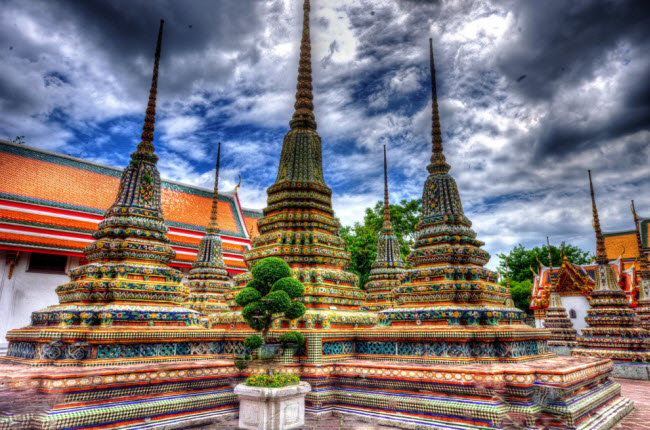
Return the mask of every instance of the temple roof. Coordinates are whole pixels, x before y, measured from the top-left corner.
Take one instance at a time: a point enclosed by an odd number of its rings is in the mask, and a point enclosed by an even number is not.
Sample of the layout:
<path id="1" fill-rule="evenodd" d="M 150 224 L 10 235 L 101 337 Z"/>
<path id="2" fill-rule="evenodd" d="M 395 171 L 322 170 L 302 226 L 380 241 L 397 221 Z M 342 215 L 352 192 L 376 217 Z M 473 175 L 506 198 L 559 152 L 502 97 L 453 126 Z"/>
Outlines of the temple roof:
<path id="1" fill-rule="evenodd" d="M 0 248 L 11 249 L 22 249 L 82 256 L 83 247 L 92 241 L 91 234 L 95 231 L 105 212 L 113 203 L 123 170 L 77 158 L 0 140 L 0 165 L 7 179 L 0 181 Z M 161 202 L 166 223 L 170 230 L 167 235 L 176 254 L 173 264 L 179 266 L 189 266 L 196 256 L 197 248 L 209 222 L 213 191 L 172 181 L 162 180 Z M 224 260 L 228 270 L 236 273 L 244 271 L 243 252 L 250 247 L 246 218 L 234 193 L 221 192 L 218 201 L 218 220 L 224 242 Z M 258 211 L 247 210 L 249 220 Z"/>

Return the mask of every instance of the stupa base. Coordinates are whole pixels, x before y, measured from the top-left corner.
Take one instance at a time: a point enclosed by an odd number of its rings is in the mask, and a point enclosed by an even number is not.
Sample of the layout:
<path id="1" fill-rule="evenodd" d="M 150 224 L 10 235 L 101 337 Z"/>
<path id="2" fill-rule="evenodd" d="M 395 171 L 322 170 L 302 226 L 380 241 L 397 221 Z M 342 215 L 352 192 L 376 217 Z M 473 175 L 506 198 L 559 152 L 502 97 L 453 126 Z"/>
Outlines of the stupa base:
<path id="1" fill-rule="evenodd" d="M 555 341 L 548 341 L 548 351 L 555 354 L 559 356 L 571 356 L 571 350 L 576 347 L 577 347 L 577 343 L 575 341 L 571 342 Z"/>
<path id="2" fill-rule="evenodd" d="M 353 360 L 334 363 L 328 387 L 317 388 L 307 395 L 307 411 L 311 413 L 326 413 L 333 412 L 370 418 L 386 424 L 407 428 L 482 429 L 507 428 L 516 422 L 530 429 L 550 421 L 570 429 L 607 429 L 612 427 L 634 408 L 632 402 L 620 396 L 620 385 L 609 378 L 612 371 L 612 361 L 578 357 L 554 357 L 529 362 L 500 364 L 437 364 L 389 361 Z"/>
<path id="3" fill-rule="evenodd" d="M 650 380 L 650 364 L 642 364 L 630 363 L 614 362 L 614 367 L 612 377 L 637 380 Z"/>
<path id="4" fill-rule="evenodd" d="M 208 361 L 147 365 L 130 365 L 90 369 L 77 367 L 58 368 L 46 367 L 36 368 L 13 364 L 0 364 L 0 376 L 5 388 L 0 394 L 0 406 L 6 414 L 0 417 L 0 428 L 25 428 L 41 430 L 64 428 L 76 428 L 93 429 L 118 427 L 124 429 L 184 428 L 233 418 L 237 414 L 238 402 L 232 388 L 239 380 L 239 372 L 231 360 L 212 360 Z"/>

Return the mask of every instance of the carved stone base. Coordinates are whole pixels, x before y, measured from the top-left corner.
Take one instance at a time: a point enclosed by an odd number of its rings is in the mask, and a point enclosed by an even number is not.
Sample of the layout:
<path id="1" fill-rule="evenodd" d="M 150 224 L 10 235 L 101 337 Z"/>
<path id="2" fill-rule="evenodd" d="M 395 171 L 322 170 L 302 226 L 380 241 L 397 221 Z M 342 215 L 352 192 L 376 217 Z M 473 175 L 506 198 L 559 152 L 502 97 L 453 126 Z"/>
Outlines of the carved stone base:
<path id="1" fill-rule="evenodd" d="M 304 381 L 299 384 L 280 388 L 271 388 L 253 387 L 242 384 L 237 385 L 234 390 L 240 402 L 239 419 L 239 428 L 251 430 L 290 430 L 304 425 L 305 419 L 305 395 L 311 390 L 311 386 Z"/>

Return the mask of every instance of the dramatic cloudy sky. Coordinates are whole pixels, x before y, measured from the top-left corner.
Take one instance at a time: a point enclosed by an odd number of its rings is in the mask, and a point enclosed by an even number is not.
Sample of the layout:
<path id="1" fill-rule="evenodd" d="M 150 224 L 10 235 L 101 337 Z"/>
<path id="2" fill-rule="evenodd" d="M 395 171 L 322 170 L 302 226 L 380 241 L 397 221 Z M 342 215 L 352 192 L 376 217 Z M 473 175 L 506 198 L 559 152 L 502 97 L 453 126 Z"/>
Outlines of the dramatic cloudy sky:
<path id="1" fill-rule="evenodd" d="M 592 168 L 603 227 L 607 231 L 632 229 L 629 199 L 635 198 L 638 212 L 650 218 L 650 15 L 646 1 L 514 1 L 312 0 L 312 40 L 316 114 L 323 143 L 325 178 L 334 193 L 334 210 L 346 225 L 354 222 L 381 197 L 382 145 L 388 145 L 392 201 L 420 197 L 430 151 L 428 37 L 434 40 L 445 152 L 459 187 L 465 211 L 490 253 L 502 252 L 517 244 L 540 245 L 547 234 L 555 244 L 565 240 L 591 250 L 594 246 L 586 170 Z M 145 1 L 125 0 L 106 1 L 0 0 L 0 139 L 23 135 L 29 145 L 123 167 L 138 142 L 148 93 L 158 20 L 165 19 L 155 140 L 163 177 L 208 187 L 213 177 L 217 141 L 222 143 L 222 188 L 231 189 L 242 174 L 241 198 L 244 206 L 262 208 L 265 204 L 265 190 L 275 179 L 282 139 L 293 110 L 302 11 L 300 0 Z"/>

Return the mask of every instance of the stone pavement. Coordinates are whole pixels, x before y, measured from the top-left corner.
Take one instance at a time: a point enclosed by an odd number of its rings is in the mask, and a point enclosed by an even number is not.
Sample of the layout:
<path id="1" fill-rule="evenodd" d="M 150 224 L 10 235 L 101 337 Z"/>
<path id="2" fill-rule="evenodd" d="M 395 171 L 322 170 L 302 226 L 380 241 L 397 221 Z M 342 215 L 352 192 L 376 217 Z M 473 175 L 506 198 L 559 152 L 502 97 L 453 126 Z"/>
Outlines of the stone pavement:
<path id="1" fill-rule="evenodd" d="M 616 379 L 621 385 L 622 391 L 622 395 L 634 401 L 635 405 L 635 410 L 631 413 L 620 423 L 613 430 L 650 430 L 650 381 L 622 379 Z M 329 416 L 319 419 L 308 418 L 302 430 L 399 430 L 394 427 L 384 426 L 347 417 Z M 195 428 L 202 430 L 238 430 L 238 419 Z M 518 427 L 512 427 L 513 430 Z"/>
<path id="2" fill-rule="evenodd" d="M 614 428 L 616 430 L 639 430 L 650 429 L 650 381 L 623 379 L 617 379 L 615 380 L 620 383 L 622 390 L 622 395 L 634 401 L 635 405 L 635 410 L 630 413 L 625 419 Z"/>

